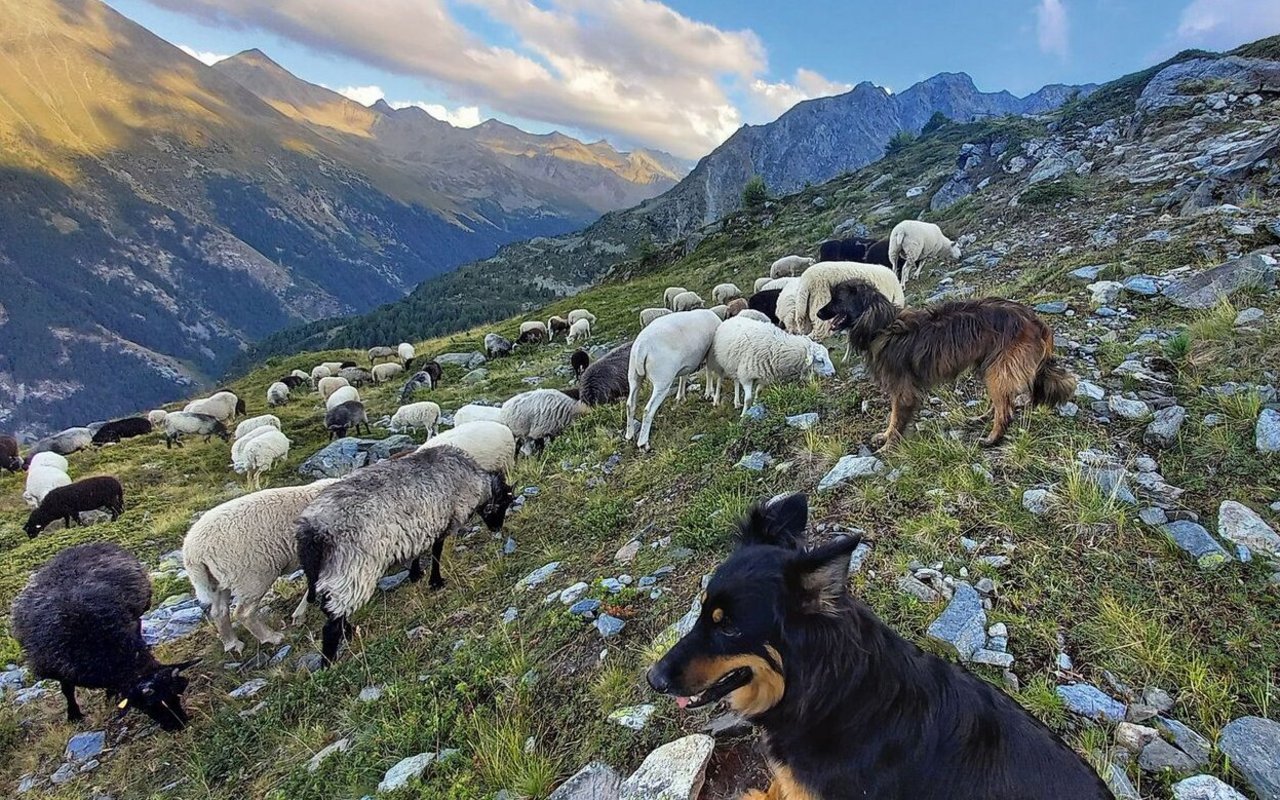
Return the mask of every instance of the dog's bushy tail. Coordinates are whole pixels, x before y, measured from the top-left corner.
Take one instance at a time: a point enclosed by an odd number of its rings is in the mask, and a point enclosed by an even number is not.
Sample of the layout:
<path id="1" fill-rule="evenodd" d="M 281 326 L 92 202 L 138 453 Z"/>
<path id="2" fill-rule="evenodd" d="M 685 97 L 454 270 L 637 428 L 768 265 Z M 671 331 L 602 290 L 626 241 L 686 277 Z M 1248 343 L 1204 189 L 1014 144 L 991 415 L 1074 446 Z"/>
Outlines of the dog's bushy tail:
<path id="1" fill-rule="evenodd" d="M 317 602 L 316 585 L 327 555 L 327 538 L 324 531 L 311 520 L 304 518 L 298 521 L 296 532 L 299 560 L 308 584 L 307 601 L 313 604 Z"/>
<path id="2" fill-rule="evenodd" d="M 1077 385 L 1077 377 L 1066 368 L 1059 359 L 1051 356 L 1042 362 L 1036 374 L 1032 390 L 1032 402 L 1037 405 L 1057 406 L 1068 401 L 1073 395 Z"/>

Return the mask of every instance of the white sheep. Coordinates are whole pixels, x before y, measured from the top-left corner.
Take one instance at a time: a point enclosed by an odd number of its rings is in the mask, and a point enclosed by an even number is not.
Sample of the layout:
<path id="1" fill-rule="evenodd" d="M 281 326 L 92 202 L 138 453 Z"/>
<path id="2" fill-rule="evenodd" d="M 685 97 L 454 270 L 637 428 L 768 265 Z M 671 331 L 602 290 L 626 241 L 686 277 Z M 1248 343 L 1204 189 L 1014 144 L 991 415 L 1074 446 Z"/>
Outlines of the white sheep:
<path id="1" fill-rule="evenodd" d="M 771 325 L 773 324 L 768 315 L 761 311 L 754 309 L 747 309 L 740 312 L 734 318 L 750 319 L 766 323 Z"/>
<path id="2" fill-rule="evenodd" d="M 184 408 L 184 412 L 208 415 L 224 423 L 232 419 L 244 410 L 244 405 L 234 393 L 227 391 L 220 391 L 207 398 L 200 399 L 187 404 Z"/>
<path id="3" fill-rule="evenodd" d="M 63 455 L 50 451 L 46 451 L 33 454 L 27 467 L 44 466 L 52 466 L 65 472 L 69 472 L 69 462 Z"/>
<path id="4" fill-rule="evenodd" d="M 511 430 L 527 455 L 539 450 L 550 440 L 558 436 L 574 421 L 589 410 L 585 404 L 555 389 L 537 389 L 515 395 L 503 404 L 501 420 Z"/>
<path id="5" fill-rule="evenodd" d="M 290 392 L 288 385 L 278 381 L 271 384 L 267 390 L 267 402 L 268 406 L 272 407 L 286 404 L 289 400 Z"/>
<path id="6" fill-rule="evenodd" d="M 780 290 L 798 281 L 799 277 L 781 277 L 771 279 L 761 287 L 758 291 L 763 291 Z"/>
<path id="7" fill-rule="evenodd" d="M 712 307 L 709 310 L 722 320 L 726 319 L 728 310 L 728 306 L 724 304 L 720 304 Z"/>
<path id="8" fill-rule="evenodd" d="M 339 371 L 343 368 L 343 361 L 330 361 L 326 362 L 322 362 L 321 366 L 323 366 L 328 369 L 331 375 L 337 375 Z"/>
<path id="9" fill-rule="evenodd" d="M 679 312 L 705 308 L 705 304 L 704 300 L 694 292 L 687 291 L 676 296 L 672 301 L 672 305 L 673 311 Z"/>
<path id="10" fill-rule="evenodd" d="M 567 338 L 567 344 L 574 344 L 581 340 L 591 338 L 591 324 L 589 320 L 584 317 L 572 323 Z"/>
<path id="11" fill-rule="evenodd" d="M 727 377 L 735 382 L 735 407 L 742 406 L 744 417 L 753 403 L 757 389 L 769 384 L 795 380 L 810 372 L 828 378 L 836 372 L 824 345 L 803 336 L 786 333 L 767 321 L 763 322 L 738 315 L 717 328 L 707 360 L 708 372 L 716 376 L 714 380 L 713 402 L 718 405 L 720 400 L 721 377 Z M 739 390 L 744 396 L 739 403 Z"/>
<path id="12" fill-rule="evenodd" d="M 155 409 L 147 413 L 147 418 L 151 423 L 154 429 L 162 426 L 167 412 L 162 409 Z"/>
<path id="13" fill-rule="evenodd" d="M 517 450 L 515 438 L 510 429 L 499 421 L 477 420 L 456 425 L 452 430 L 436 435 L 418 448 L 419 452 L 428 448 L 449 445 L 459 448 L 469 455 L 486 471 L 507 475 L 513 469 Z"/>
<path id="14" fill-rule="evenodd" d="M 291 371 L 290 375 L 302 381 L 310 383 L 312 380 L 310 374 L 300 369 L 295 369 Z"/>
<path id="15" fill-rule="evenodd" d="M 876 264 L 866 264 L 854 262 L 821 262 L 809 268 L 799 278 L 795 298 L 795 304 L 790 321 L 780 316 L 789 332 L 804 334 L 814 333 L 815 338 L 825 338 L 831 334 L 830 323 L 818 319 L 817 313 L 831 301 L 831 288 L 840 283 L 851 280 L 863 280 L 872 285 L 894 304 L 901 308 L 905 303 L 903 289 L 892 269 Z"/>
<path id="16" fill-rule="evenodd" d="M 207 511 L 193 524 L 182 544 L 184 566 L 198 602 L 205 607 L 217 630 L 225 651 L 243 651 L 244 644 L 232 630 L 231 605 L 236 604 L 235 619 L 263 644 L 279 644 L 284 640 L 281 633 L 270 629 L 259 612 L 259 603 L 280 576 L 298 569 L 297 545 L 294 527 L 296 518 L 324 488 L 334 483 L 337 479 L 323 479 L 307 485 L 266 489 L 232 499 Z M 294 625 L 302 624 L 307 608 L 306 593 L 291 616 Z"/>
<path id="17" fill-rule="evenodd" d="M 279 418 L 274 415 L 266 414 L 245 419 L 238 424 L 234 432 L 233 437 L 237 441 L 243 438 L 250 432 L 262 427 L 272 427 L 278 430 L 282 428 Z"/>
<path id="18" fill-rule="evenodd" d="M 925 262 L 934 259 L 961 259 L 960 246 L 944 235 L 936 224 L 915 220 L 903 220 L 892 229 L 889 239 L 889 258 L 904 288 L 912 274 L 918 277 Z"/>
<path id="19" fill-rule="evenodd" d="M 397 354 L 403 365 L 407 365 L 412 360 L 416 357 L 416 350 L 412 344 L 407 342 L 402 342 L 397 347 Z"/>
<path id="20" fill-rule="evenodd" d="M 501 422 L 502 416 L 502 407 L 489 406 L 474 404 L 468 404 L 461 407 L 454 413 L 453 418 L 455 427 L 477 421 L 488 421 Z"/>
<path id="21" fill-rule="evenodd" d="M 756 279 L 753 285 L 753 293 L 757 293 L 763 290 L 763 287 L 769 283 L 772 278 L 769 276 L 765 276 Z"/>
<path id="22" fill-rule="evenodd" d="M 386 346 L 376 346 L 371 348 L 366 352 L 371 365 L 378 359 L 397 358 L 397 350 Z"/>
<path id="23" fill-rule="evenodd" d="M 664 306 L 670 310 L 674 310 L 673 303 L 675 297 L 687 291 L 689 291 L 683 287 L 669 287 L 664 290 Z"/>
<path id="24" fill-rule="evenodd" d="M 333 372 L 324 365 L 317 365 L 311 370 L 310 377 L 312 384 L 318 384 L 318 382 L 324 378 L 331 377 Z"/>
<path id="25" fill-rule="evenodd" d="M 355 387 L 348 385 L 340 387 L 335 390 L 326 398 L 325 403 L 326 412 L 343 403 L 353 401 L 362 402 L 359 392 Z"/>
<path id="26" fill-rule="evenodd" d="M 585 309 L 580 309 L 571 310 L 567 316 L 567 320 L 571 325 L 580 320 L 587 320 L 590 324 L 594 325 L 597 319 L 595 315 Z"/>
<path id="27" fill-rule="evenodd" d="M 27 506 L 33 509 L 37 508 L 49 492 L 56 488 L 69 485 L 71 480 L 66 471 L 65 466 L 60 467 L 53 463 L 37 463 L 33 460 L 27 471 L 22 497 Z M 36 458 L 47 454 L 39 453 Z"/>
<path id="28" fill-rule="evenodd" d="M 658 318 L 674 313 L 668 308 L 645 308 L 640 313 L 641 328 L 646 327 Z"/>
<path id="29" fill-rule="evenodd" d="M 268 426 L 256 430 L 241 446 L 233 457 L 232 466 L 237 473 L 246 474 L 250 488 L 259 488 L 262 474 L 270 469 L 278 462 L 288 457 L 291 442 L 280 430 Z"/>
<path id="30" fill-rule="evenodd" d="M 323 399 L 328 399 L 337 389 L 351 385 L 346 378 L 338 376 L 322 377 L 317 384 L 317 390 Z"/>
<path id="31" fill-rule="evenodd" d="M 675 382 L 679 382 L 677 399 L 684 398 L 686 377 L 702 366 L 713 341 L 715 330 L 722 323 L 710 310 L 692 310 L 661 317 L 640 332 L 633 344 L 630 355 L 628 375 L 629 388 L 625 436 L 628 441 L 636 436 L 635 414 L 638 397 L 643 379 L 647 378 L 653 388 L 638 432 L 637 447 L 647 448 L 654 417 Z"/>
<path id="32" fill-rule="evenodd" d="M 201 413 L 184 411 L 167 413 L 164 423 L 166 449 L 170 448 L 175 444 L 183 448 L 181 438 L 185 435 L 194 435 L 203 436 L 206 443 L 215 434 L 224 441 L 229 440 L 229 435 L 223 422 L 210 415 Z"/>
<path id="33" fill-rule="evenodd" d="M 524 334 L 537 331 L 541 333 L 549 338 L 549 333 L 546 324 L 540 321 L 528 321 L 521 323 L 519 329 L 519 334 Z"/>
<path id="34" fill-rule="evenodd" d="M 778 259 L 770 266 L 770 277 L 775 278 L 798 275 L 805 269 L 815 263 L 815 259 L 796 255 L 788 255 Z"/>
<path id="35" fill-rule="evenodd" d="M 381 383 L 396 377 L 404 372 L 404 367 L 398 363 L 391 362 L 376 365 L 372 368 L 371 372 L 375 383 Z"/>
<path id="36" fill-rule="evenodd" d="M 714 304 L 726 304 L 733 299 L 743 296 L 741 291 L 734 283 L 722 283 L 716 285 L 712 291 L 712 299 Z"/>
<path id="37" fill-rule="evenodd" d="M 270 425 L 262 425 L 248 430 L 236 438 L 231 444 L 230 455 L 231 461 L 233 468 L 238 461 L 242 460 L 241 453 L 248 442 L 260 435 L 264 434 L 270 430 L 280 430 Z"/>
<path id="38" fill-rule="evenodd" d="M 776 303 L 774 312 L 776 317 L 786 330 L 796 333 L 795 320 L 796 303 L 799 287 L 798 279 L 788 279 L 788 283 L 781 287 Z"/>
<path id="39" fill-rule="evenodd" d="M 440 407 L 437 403 L 429 401 L 420 401 L 400 406 L 392 416 L 390 422 L 390 430 L 398 433 L 410 430 L 422 429 L 427 432 L 428 437 L 434 436 L 437 430 L 441 411 Z"/>

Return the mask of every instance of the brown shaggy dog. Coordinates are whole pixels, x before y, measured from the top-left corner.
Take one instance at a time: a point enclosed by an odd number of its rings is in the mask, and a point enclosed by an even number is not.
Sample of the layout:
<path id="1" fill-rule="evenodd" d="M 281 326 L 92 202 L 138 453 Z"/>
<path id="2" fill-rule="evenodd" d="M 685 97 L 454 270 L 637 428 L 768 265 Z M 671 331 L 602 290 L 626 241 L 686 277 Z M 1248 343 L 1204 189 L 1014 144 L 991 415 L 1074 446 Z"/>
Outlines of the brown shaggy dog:
<path id="1" fill-rule="evenodd" d="M 832 321 L 835 331 L 847 330 L 851 346 L 865 352 L 874 379 L 891 400 L 891 415 L 885 432 L 874 437 L 873 444 L 886 446 L 902 436 L 929 391 L 934 385 L 953 380 L 971 368 L 984 379 L 992 403 L 993 427 L 982 443 L 988 447 L 1001 441 L 1012 419 L 1018 395 L 1030 392 L 1032 404 L 1053 406 L 1069 400 L 1078 380 L 1053 355 L 1053 331 L 1027 306 L 1000 298 L 948 302 L 929 307 L 899 309 L 867 282 L 854 280 L 832 287 L 832 300 L 818 312 L 819 319 Z"/>

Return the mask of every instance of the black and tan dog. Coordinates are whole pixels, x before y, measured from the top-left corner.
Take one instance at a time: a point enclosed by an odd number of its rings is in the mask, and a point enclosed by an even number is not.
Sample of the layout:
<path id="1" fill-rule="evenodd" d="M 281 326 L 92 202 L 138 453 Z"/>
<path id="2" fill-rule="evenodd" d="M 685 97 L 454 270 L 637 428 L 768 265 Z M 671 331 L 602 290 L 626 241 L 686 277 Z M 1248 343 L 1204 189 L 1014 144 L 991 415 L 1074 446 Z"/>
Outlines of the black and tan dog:
<path id="1" fill-rule="evenodd" d="M 874 438 L 873 445 L 888 444 L 901 437 L 933 386 L 953 380 L 972 368 L 983 378 L 992 402 L 992 430 L 982 443 L 988 446 L 999 443 L 1013 417 L 1016 397 L 1029 392 L 1033 404 L 1056 405 L 1069 400 L 1078 380 L 1054 356 L 1053 332 L 1029 306 L 999 298 L 948 302 L 921 308 L 898 308 L 869 283 L 853 280 L 833 286 L 829 303 L 817 312 L 819 319 L 832 321 L 834 331 L 848 330 L 850 346 L 865 353 L 872 376 L 891 401 L 891 414 L 886 430 Z"/>
<path id="2" fill-rule="evenodd" d="M 1057 736 L 999 690 L 949 662 L 926 653 L 897 635 L 848 592 L 848 561 L 857 539 L 844 539 L 810 550 L 803 549 L 808 508 L 805 495 L 791 495 L 755 507 L 741 524 L 737 549 L 717 570 L 709 583 L 695 628 L 648 672 L 653 689 L 677 697 L 679 706 L 692 709 L 722 700 L 760 727 L 774 780 L 767 792 L 750 791 L 743 800 L 1104 800 L 1114 796 L 1087 764 Z"/>

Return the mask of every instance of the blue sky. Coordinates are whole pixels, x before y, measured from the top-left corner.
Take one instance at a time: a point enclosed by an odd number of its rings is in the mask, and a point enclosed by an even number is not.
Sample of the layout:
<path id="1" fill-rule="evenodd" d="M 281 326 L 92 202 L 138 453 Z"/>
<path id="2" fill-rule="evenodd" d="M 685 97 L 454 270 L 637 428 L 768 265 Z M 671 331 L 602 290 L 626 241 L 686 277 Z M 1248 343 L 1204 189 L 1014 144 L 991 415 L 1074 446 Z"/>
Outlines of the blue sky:
<path id="1" fill-rule="evenodd" d="M 471 125 L 492 116 L 538 132 L 558 129 L 586 139 L 606 138 L 619 147 L 652 146 L 692 159 L 706 153 L 742 124 L 768 122 L 803 98 L 839 93 L 864 79 L 896 91 L 941 71 L 968 71 L 982 90 L 1006 89 L 1022 95 L 1048 83 L 1101 82 L 1155 63 L 1185 47 L 1221 49 L 1280 32 L 1280 0 L 1004 0 L 859 2 L 820 0 L 443 0 L 108 0 L 110 5 L 166 39 L 209 60 L 255 46 L 304 79 L 330 86 L 366 103 L 383 96 L 394 104 L 417 104 L 458 125 Z"/>

